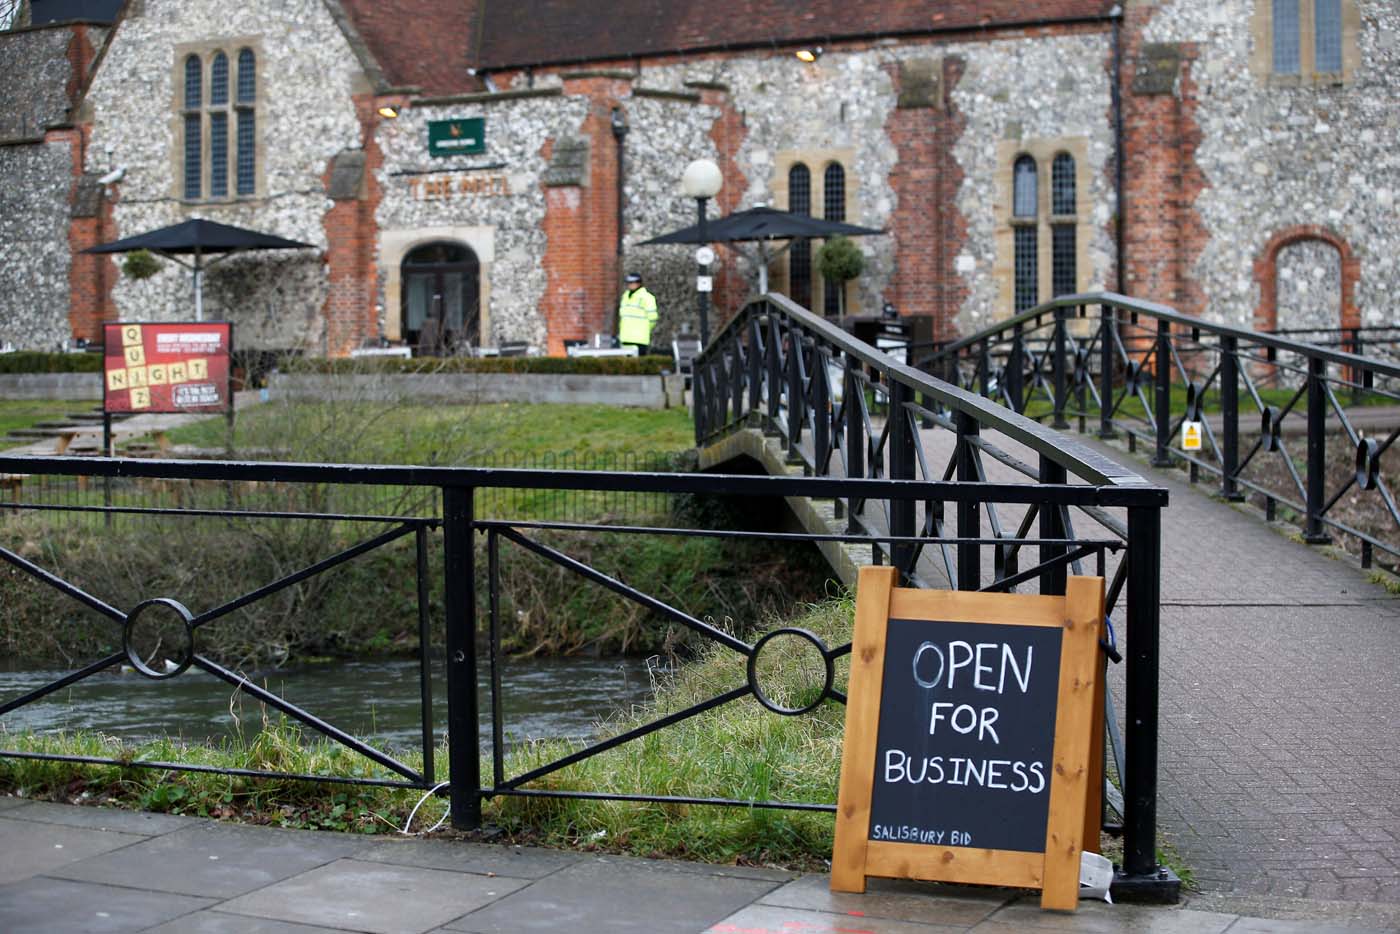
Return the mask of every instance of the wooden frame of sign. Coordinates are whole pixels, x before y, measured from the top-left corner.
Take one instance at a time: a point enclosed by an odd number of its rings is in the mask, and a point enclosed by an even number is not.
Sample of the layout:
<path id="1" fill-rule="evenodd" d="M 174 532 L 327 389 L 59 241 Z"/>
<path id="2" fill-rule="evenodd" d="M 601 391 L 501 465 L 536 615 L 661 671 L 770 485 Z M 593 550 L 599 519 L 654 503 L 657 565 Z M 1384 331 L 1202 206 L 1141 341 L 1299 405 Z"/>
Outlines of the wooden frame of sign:
<path id="1" fill-rule="evenodd" d="M 1103 763 L 1100 637 L 1104 616 L 1104 581 L 1098 577 L 1069 577 L 1065 596 L 1049 596 L 901 589 L 891 567 L 865 567 L 860 570 L 831 881 L 832 891 L 865 892 L 867 876 L 1040 888 L 1042 909 L 1073 910 L 1077 907 L 1081 849 L 1097 850 Z"/>

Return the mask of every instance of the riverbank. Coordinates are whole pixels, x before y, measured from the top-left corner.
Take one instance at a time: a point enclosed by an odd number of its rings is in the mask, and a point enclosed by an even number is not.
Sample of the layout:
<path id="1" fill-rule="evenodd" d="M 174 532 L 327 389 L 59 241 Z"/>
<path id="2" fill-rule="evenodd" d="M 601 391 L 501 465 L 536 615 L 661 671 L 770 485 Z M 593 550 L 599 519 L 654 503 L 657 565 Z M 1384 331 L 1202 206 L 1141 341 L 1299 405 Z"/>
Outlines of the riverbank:
<path id="1" fill-rule="evenodd" d="M 807 716 L 779 717 L 746 697 L 561 770 L 530 787 L 610 793 L 833 803 L 836 797 L 844 707 L 828 700 Z M 0 791 L 49 800 L 99 804 L 166 813 L 207 816 L 247 823 L 381 835 L 403 826 L 422 794 L 411 790 L 124 766 L 100 766 L 60 760 L 0 758 Z M 633 802 L 500 798 L 486 801 L 483 817 L 509 839 L 577 849 L 804 868 L 822 865 L 830 855 L 833 821 L 831 814 Z M 389 778 L 386 770 L 342 747 L 321 739 L 249 701 L 242 713 L 243 730 L 217 746 L 166 739 L 132 746 L 96 733 L 47 735 L 0 733 L 0 747 L 22 752 L 136 762 L 185 763 L 203 768 L 322 775 L 361 780 Z M 618 735 L 744 683 L 744 658 L 718 646 L 659 682 L 655 699 L 616 716 L 600 729 L 600 736 Z M 765 652 L 758 674 L 765 693 L 777 703 L 798 705 L 820 687 L 819 672 L 798 640 L 776 640 L 775 652 Z M 784 623 L 809 630 L 834 646 L 849 637 L 854 604 L 845 598 L 812 606 Z M 580 741 L 521 743 L 505 750 L 505 774 L 515 775 L 580 747 Z M 429 827 L 446 813 L 445 798 L 428 798 L 416 815 L 416 827 Z M 439 780 L 450 780 L 446 750 L 439 747 L 434 756 Z M 401 762 L 421 771 L 422 753 L 396 749 Z M 838 663 L 836 690 L 845 687 L 846 659 Z"/>

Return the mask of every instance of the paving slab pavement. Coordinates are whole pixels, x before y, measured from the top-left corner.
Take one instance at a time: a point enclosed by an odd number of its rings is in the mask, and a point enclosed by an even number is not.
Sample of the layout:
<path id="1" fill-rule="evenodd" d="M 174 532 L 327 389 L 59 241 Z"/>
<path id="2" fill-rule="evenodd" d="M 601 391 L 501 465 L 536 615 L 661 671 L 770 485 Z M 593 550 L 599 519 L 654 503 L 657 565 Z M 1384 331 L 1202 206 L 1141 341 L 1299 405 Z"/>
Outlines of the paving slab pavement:
<path id="1" fill-rule="evenodd" d="M 325 934 L 332 931 L 414 934 L 681 932 L 699 934 L 999 934 L 1040 931 L 1073 934 L 1353 934 L 1400 930 L 1400 907 L 1267 899 L 1251 915 L 1226 910 L 1206 896 L 1192 896 L 1177 907 L 1117 906 L 1085 901 L 1074 914 L 1042 913 L 1036 895 L 999 889 L 874 880 L 867 895 L 832 895 L 825 875 L 569 852 L 445 839 L 380 838 L 224 824 L 209 820 L 42 803 L 0 796 L 0 933 L 143 932 L 166 934 Z"/>

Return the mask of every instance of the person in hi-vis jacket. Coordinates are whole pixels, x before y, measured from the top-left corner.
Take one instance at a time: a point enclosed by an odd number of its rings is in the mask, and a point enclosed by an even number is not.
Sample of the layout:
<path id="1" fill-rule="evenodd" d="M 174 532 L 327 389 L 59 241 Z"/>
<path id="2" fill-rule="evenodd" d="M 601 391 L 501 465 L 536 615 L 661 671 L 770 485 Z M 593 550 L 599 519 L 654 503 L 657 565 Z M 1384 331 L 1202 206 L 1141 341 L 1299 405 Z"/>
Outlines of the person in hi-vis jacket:
<path id="1" fill-rule="evenodd" d="M 618 339 L 621 344 L 636 346 L 639 354 L 645 354 L 649 350 L 652 331 L 658 319 L 656 298 L 642 284 L 641 276 L 633 271 L 625 276 L 625 290 L 621 298 L 618 311 Z"/>

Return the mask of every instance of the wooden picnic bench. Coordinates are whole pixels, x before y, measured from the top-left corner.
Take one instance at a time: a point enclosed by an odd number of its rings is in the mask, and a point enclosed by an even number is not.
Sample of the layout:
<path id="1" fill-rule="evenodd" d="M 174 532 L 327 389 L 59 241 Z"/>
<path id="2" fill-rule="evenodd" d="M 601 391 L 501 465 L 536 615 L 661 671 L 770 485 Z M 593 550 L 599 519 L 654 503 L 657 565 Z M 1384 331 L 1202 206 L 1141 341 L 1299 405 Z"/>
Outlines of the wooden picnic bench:
<path id="1" fill-rule="evenodd" d="M 55 432 L 57 439 L 55 453 L 61 455 L 67 453 L 75 441 L 91 439 L 95 440 L 100 450 L 103 433 L 101 427 L 85 426 L 77 426 L 70 428 L 60 429 Z M 149 435 L 154 438 L 162 454 L 168 454 L 171 447 L 170 439 L 164 429 L 154 429 L 149 431 L 131 432 L 121 432 L 113 431 L 112 442 L 115 447 L 119 434 L 131 437 Z"/>

